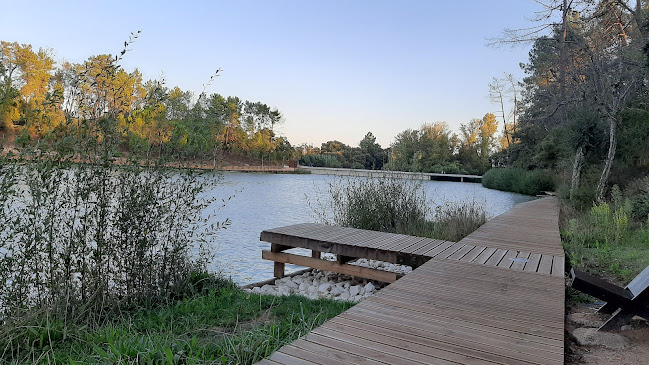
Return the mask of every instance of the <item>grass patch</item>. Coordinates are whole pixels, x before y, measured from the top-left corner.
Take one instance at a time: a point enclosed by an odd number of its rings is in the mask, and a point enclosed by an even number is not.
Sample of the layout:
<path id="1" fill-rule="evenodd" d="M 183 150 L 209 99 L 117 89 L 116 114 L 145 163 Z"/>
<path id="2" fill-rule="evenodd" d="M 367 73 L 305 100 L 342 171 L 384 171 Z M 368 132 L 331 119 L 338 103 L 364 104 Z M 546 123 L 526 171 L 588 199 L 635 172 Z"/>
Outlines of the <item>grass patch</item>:
<path id="1" fill-rule="evenodd" d="M 311 300 L 298 296 L 276 297 L 247 293 L 233 286 L 211 290 L 206 294 L 180 300 L 172 304 L 122 313 L 109 323 L 93 328 L 86 326 L 66 326 L 55 321 L 41 321 L 27 326 L 22 336 L 2 337 L 0 344 L 6 350 L 9 342 L 26 344 L 20 352 L 3 352 L 2 363 L 46 363 L 69 364 L 94 363 L 170 363 L 200 364 L 205 363 L 236 364 L 251 364 L 268 356 L 281 346 L 302 336 L 328 319 L 351 307 L 351 303 L 326 300 Z"/>

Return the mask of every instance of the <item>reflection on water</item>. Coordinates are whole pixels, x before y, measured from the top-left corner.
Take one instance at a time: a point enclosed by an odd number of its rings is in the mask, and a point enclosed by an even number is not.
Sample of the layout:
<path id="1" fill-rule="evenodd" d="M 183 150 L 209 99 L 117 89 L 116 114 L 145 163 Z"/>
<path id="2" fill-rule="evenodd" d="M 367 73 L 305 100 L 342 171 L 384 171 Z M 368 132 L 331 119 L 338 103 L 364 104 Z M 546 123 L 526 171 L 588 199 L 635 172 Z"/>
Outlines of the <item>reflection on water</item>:
<path id="1" fill-rule="evenodd" d="M 236 173 L 223 173 L 223 183 L 206 193 L 210 197 L 225 199 L 234 195 L 226 205 L 218 210 L 222 203 L 215 203 L 204 212 L 215 216 L 215 220 L 231 219 L 231 225 L 225 230 L 220 231 L 216 238 L 216 256 L 209 269 L 219 271 L 232 278 L 237 284 L 245 284 L 271 278 L 273 271 L 272 262 L 261 259 L 261 251 L 270 247 L 269 243 L 259 241 L 260 232 L 266 229 L 298 223 L 318 222 L 313 210 L 308 204 L 308 200 L 327 199 L 328 182 L 337 178 L 332 176 Z M 426 181 L 424 185 L 427 197 L 433 205 L 472 200 L 484 205 L 490 218 L 506 211 L 514 205 L 532 199 L 527 196 L 487 189 L 478 184 L 469 183 Z M 287 273 L 298 268 L 287 264 Z"/>

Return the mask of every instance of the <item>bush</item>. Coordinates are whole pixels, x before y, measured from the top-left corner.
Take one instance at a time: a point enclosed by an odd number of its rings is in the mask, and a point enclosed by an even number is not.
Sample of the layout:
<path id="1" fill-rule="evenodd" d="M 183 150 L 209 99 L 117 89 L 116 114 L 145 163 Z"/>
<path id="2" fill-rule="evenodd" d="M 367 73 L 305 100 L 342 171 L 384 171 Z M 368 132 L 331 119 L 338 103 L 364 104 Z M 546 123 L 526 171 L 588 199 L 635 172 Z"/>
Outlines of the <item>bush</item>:
<path id="1" fill-rule="evenodd" d="M 429 208 L 427 207 L 425 194 L 421 188 L 421 181 L 395 179 L 391 178 L 353 178 L 345 179 L 341 178 L 330 184 L 329 190 L 331 197 L 332 218 L 322 217 L 326 223 L 342 226 L 387 232 L 395 232 L 399 233 L 407 231 L 408 227 L 425 221 Z"/>
<path id="2" fill-rule="evenodd" d="M 538 170 L 530 171 L 517 168 L 494 168 L 487 171 L 482 178 L 482 185 L 487 188 L 513 192 L 530 195 L 536 195 L 543 191 L 551 191 L 555 189 L 555 185 L 550 172 L 546 170 Z"/>
<path id="3" fill-rule="evenodd" d="M 329 155 L 312 155 L 304 155 L 300 160 L 300 164 L 307 166 L 319 167 L 338 168 L 342 168 L 342 164 L 336 157 Z"/>
<path id="4" fill-rule="evenodd" d="M 628 185 L 625 194 L 630 201 L 632 209 L 632 216 L 635 220 L 642 221 L 649 219 L 649 176 L 642 178 L 634 181 Z"/>

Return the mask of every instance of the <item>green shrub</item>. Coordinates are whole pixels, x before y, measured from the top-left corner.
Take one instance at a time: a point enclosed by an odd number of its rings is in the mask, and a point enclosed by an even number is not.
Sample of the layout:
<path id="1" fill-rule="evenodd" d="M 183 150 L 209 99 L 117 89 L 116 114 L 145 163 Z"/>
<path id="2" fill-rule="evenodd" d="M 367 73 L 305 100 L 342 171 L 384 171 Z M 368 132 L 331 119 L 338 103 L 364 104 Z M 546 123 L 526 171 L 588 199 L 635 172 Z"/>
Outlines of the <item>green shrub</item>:
<path id="1" fill-rule="evenodd" d="M 642 178 L 634 181 L 628 185 L 625 194 L 630 201 L 632 208 L 632 215 L 634 219 L 641 222 L 649 219 L 649 176 Z"/>
<path id="2" fill-rule="evenodd" d="M 330 184 L 331 206 L 333 210 L 331 219 L 324 219 L 329 223 L 342 226 L 387 232 L 406 232 L 407 227 L 425 222 L 429 208 L 427 207 L 425 194 L 422 190 L 420 181 L 388 178 L 341 178 Z"/>
<path id="3" fill-rule="evenodd" d="M 543 191 L 554 191 L 555 185 L 550 172 L 546 170 L 538 170 L 530 171 L 517 168 L 494 168 L 487 171 L 482 178 L 482 185 L 487 188 L 505 191 L 510 191 L 523 194 L 532 195 L 536 195 Z"/>
<path id="4" fill-rule="evenodd" d="M 305 166 L 321 167 L 336 168 L 342 168 L 342 164 L 335 156 L 327 155 L 314 155 L 308 154 L 310 155 L 305 155 L 301 158 L 300 163 Z"/>

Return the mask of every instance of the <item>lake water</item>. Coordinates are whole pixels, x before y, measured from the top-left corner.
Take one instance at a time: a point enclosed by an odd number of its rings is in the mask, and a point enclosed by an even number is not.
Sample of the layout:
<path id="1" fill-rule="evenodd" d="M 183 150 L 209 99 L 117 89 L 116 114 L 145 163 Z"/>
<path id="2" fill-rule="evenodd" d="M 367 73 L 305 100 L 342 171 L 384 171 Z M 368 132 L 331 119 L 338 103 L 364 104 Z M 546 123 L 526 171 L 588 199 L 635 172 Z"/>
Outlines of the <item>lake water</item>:
<path id="1" fill-rule="evenodd" d="M 271 248 L 269 243 L 259 241 L 260 232 L 264 230 L 297 223 L 318 222 L 317 216 L 309 205 L 309 201 L 314 202 L 318 199 L 328 199 L 329 182 L 339 177 L 320 175 L 267 174 L 241 173 L 222 173 L 222 184 L 207 192 L 208 196 L 223 199 L 232 198 L 220 209 L 221 204 L 214 204 L 204 213 L 215 215 L 218 220 L 231 219 L 231 225 L 218 233 L 215 239 L 216 256 L 210 266 L 210 270 L 220 272 L 231 277 L 237 284 L 245 284 L 273 278 L 273 262 L 261 259 L 261 250 Z M 499 215 L 518 203 L 531 200 L 529 196 L 487 189 L 478 184 L 453 182 L 424 181 L 423 186 L 432 206 L 452 202 L 469 201 L 473 200 L 483 205 L 489 217 Z M 287 265 L 287 273 L 301 268 L 291 265 Z"/>

